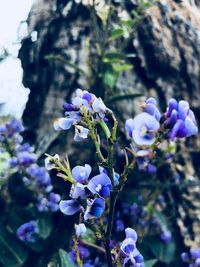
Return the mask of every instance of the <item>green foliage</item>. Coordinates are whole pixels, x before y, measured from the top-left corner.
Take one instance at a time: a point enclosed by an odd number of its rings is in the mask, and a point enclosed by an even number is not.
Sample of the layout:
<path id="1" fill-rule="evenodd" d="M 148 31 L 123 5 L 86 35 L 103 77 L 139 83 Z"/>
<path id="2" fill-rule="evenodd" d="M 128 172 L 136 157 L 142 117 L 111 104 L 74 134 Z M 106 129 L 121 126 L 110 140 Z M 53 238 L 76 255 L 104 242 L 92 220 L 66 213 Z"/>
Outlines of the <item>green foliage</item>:
<path id="1" fill-rule="evenodd" d="M 157 259 L 150 259 L 152 260 L 145 261 L 145 267 L 153 267 L 157 261 Z"/>
<path id="2" fill-rule="evenodd" d="M 22 265 L 26 260 L 28 256 L 28 252 L 27 250 L 22 243 L 20 243 L 18 239 L 13 235 L 8 232 L 7 230 L 3 229 L 3 226 L 1 226 L 0 229 L 0 262 L 6 267 L 15 267 L 22 266 Z"/>
<path id="3" fill-rule="evenodd" d="M 168 264 L 174 260 L 175 258 L 176 247 L 174 242 L 172 241 L 167 244 L 166 244 L 157 238 L 155 238 L 151 240 L 150 244 L 150 248 L 155 257 L 160 261 L 165 263 Z"/>
<path id="4" fill-rule="evenodd" d="M 65 250 L 61 249 L 60 248 L 59 253 L 60 265 L 58 266 L 63 267 L 75 267 L 74 263 L 72 262 L 69 255 Z"/>
<path id="5" fill-rule="evenodd" d="M 38 221 L 39 236 L 43 239 L 44 239 L 48 238 L 51 233 L 53 225 L 52 226 L 52 222 L 51 218 L 47 217 L 43 218 L 40 218 Z"/>

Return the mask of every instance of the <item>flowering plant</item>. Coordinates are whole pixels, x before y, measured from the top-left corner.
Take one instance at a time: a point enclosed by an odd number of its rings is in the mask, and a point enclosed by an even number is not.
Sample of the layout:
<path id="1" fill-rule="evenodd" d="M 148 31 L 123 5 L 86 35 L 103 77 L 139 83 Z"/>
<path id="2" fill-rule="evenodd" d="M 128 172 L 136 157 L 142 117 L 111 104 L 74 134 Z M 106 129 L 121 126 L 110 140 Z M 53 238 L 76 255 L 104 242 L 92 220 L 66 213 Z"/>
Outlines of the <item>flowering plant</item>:
<path id="1" fill-rule="evenodd" d="M 67 182 L 71 184 L 69 199 L 60 201 L 59 206 L 62 213 L 69 215 L 79 214 L 77 223 L 75 226 L 75 235 L 73 239 L 73 252 L 75 256 L 72 261 L 78 266 L 90 266 L 89 262 L 84 263 L 79 245 L 83 244 L 96 249 L 101 252 L 106 254 L 107 262 L 107 266 L 134 266 L 140 267 L 144 266 L 144 258 L 138 249 L 136 243 L 138 239 L 136 231 L 129 227 L 125 228 L 122 220 L 117 220 L 117 225 L 120 230 L 125 230 L 126 238 L 119 245 L 118 240 L 112 240 L 112 235 L 117 199 L 122 192 L 131 175 L 135 170 L 144 171 L 152 174 L 156 173 L 157 167 L 151 162 L 154 162 L 157 154 L 163 143 L 167 143 L 169 148 L 170 141 L 179 139 L 196 135 L 198 131 L 194 115 L 186 101 L 180 101 L 178 102 L 174 99 L 170 99 L 165 113 L 161 114 L 157 106 L 156 100 L 152 97 L 148 99 L 141 105 L 142 113 L 138 114 L 135 118 L 127 119 L 125 125 L 126 133 L 131 142 L 130 146 L 121 150 L 119 147 L 120 142 L 117 136 L 118 122 L 113 112 L 103 103 L 102 99 L 85 90 L 77 89 L 76 94 L 71 103 L 64 103 L 63 107 L 65 116 L 54 121 L 54 127 L 56 131 L 68 130 L 73 127 L 75 131 L 74 140 L 80 142 L 90 138 L 95 147 L 97 160 L 96 171 L 89 164 L 79 165 L 71 168 L 67 155 L 62 161 L 57 153 L 53 156 L 47 155 L 45 162 L 47 170 L 55 169 L 58 176 L 62 178 Z M 152 210 L 143 209 L 143 218 L 148 217 L 156 227 L 162 241 L 167 244 L 171 241 L 172 235 L 165 225 L 155 218 L 156 211 Z M 118 173 L 116 160 L 117 156 L 116 145 L 119 148 L 122 161 L 122 172 Z M 96 238 L 96 244 L 88 242 L 84 237 L 87 231 L 92 231 Z M 135 203 L 131 207 L 133 214 L 136 214 L 139 205 Z M 106 139 L 106 144 L 103 151 L 102 139 Z M 163 203 L 161 195 L 158 200 Z M 171 157 L 168 152 L 166 159 Z M 146 265 L 151 263 L 147 261 Z"/>

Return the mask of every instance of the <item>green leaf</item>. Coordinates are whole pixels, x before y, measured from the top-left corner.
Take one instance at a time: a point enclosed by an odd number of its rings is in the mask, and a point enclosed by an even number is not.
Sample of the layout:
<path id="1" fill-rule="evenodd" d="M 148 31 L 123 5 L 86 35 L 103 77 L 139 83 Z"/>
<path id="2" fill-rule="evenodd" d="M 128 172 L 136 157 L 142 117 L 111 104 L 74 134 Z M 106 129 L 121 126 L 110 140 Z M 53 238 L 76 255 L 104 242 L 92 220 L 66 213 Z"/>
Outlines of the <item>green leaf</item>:
<path id="1" fill-rule="evenodd" d="M 52 228 L 52 222 L 50 218 L 41 218 L 37 221 L 39 232 L 39 236 L 43 239 L 49 238 L 47 237 L 51 234 Z"/>
<path id="2" fill-rule="evenodd" d="M 121 95 L 117 95 L 105 101 L 106 104 L 111 103 L 118 101 L 126 100 L 128 99 L 132 99 L 143 96 L 143 94 L 142 94 L 136 93 L 138 94 L 129 94 Z"/>
<path id="3" fill-rule="evenodd" d="M 111 34 L 110 40 L 114 40 L 120 38 L 121 36 L 122 38 L 124 34 L 124 30 L 121 28 L 116 28 L 118 29 L 114 29 Z"/>
<path id="4" fill-rule="evenodd" d="M 135 20 L 129 19 L 127 20 L 121 20 L 120 22 L 122 25 L 123 26 L 133 27 L 135 24 Z"/>
<path id="5" fill-rule="evenodd" d="M 110 51 L 112 52 L 109 52 L 104 55 L 103 62 L 108 63 L 119 63 L 124 62 L 125 57 L 126 56 L 122 54 L 114 51 Z"/>
<path id="6" fill-rule="evenodd" d="M 168 224 L 166 218 L 161 212 L 157 211 L 156 212 L 155 210 L 154 215 L 157 219 L 162 227 L 162 230 L 167 231 L 168 231 Z"/>
<path id="7" fill-rule="evenodd" d="M 0 262 L 6 267 L 15 267 L 22 266 L 23 264 L 26 260 L 28 256 L 28 252 L 24 245 L 20 243 L 18 239 L 13 235 L 8 232 L 7 232 L 2 229 L 0 231 Z"/>
<path id="8" fill-rule="evenodd" d="M 155 238 L 154 238 L 150 244 L 150 247 L 152 252 L 156 258 L 160 260 L 160 261 L 168 264 L 173 261 L 175 257 L 176 247 L 174 242 L 172 240 L 170 243 L 166 244 L 160 240 Z"/>
<path id="9" fill-rule="evenodd" d="M 104 84 L 108 86 L 109 88 L 113 89 L 117 81 L 118 75 L 116 75 L 116 73 L 110 71 L 106 71 L 106 72 L 103 76 L 103 80 Z"/>
<path id="10" fill-rule="evenodd" d="M 153 267 L 154 265 L 157 261 L 157 259 L 150 259 L 152 260 L 145 261 L 145 267 Z"/>
<path id="11" fill-rule="evenodd" d="M 93 231 L 89 228 L 88 227 L 86 233 L 82 235 L 82 239 L 88 242 L 89 243 L 95 243 L 96 239 L 95 241 L 95 235 Z"/>
<path id="12" fill-rule="evenodd" d="M 59 253 L 60 263 L 61 265 L 58 266 L 63 267 L 75 267 L 75 266 L 71 259 L 70 258 L 69 254 L 64 250 L 63 249 L 59 249 Z"/>
<path id="13" fill-rule="evenodd" d="M 123 71 L 132 69 L 134 67 L 130 64 L 124 64 L 122 65 L 113 65 L 113 69 L 118 72 L 122 72 Z"/>

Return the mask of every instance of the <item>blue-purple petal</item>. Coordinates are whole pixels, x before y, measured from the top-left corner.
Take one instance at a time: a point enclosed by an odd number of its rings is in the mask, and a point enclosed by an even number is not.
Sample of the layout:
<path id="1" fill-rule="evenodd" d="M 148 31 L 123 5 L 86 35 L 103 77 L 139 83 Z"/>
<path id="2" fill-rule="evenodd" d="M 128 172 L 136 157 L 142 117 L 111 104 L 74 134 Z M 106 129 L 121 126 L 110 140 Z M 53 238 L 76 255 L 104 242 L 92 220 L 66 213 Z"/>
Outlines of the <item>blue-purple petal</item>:
<path id="1" fill-rule="evenodd" d="M 80 203 L 79 205 L 78 201 L 74 200 L 61 200 L 59 204 L 59 207 L 62 213 L 64 213 L 66 215 L 72 215 L 78 212 L 81 208 Z"/>

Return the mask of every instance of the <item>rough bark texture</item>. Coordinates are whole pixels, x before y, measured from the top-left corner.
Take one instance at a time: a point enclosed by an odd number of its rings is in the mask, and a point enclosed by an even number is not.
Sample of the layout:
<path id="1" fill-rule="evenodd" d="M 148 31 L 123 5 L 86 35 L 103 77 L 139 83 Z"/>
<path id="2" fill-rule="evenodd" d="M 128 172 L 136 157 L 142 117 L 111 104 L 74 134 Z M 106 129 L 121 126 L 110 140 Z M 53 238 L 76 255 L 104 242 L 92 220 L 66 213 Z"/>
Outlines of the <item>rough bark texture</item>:
<path id="1" fill-rule="evenodd" d="M 52 120 L 60 116 L 63 99 L 68 99 L 74 90 L 78 87 L 86 89 L 90 87 L 88 80 L 78 69 L 84 70 L 88 69 L 87 60 L 87 53 L 88 37 L 96 36 L 87 9 L 81 5 L 77 5 L 74 1 L 38 0 L 33 6 L 28 19 L 30 36 L 23 40 L 19 55 L 24 71 L 23 84 L 31 90 L 30 96 L 23 117 L 24 122 L 27 129 L 25 138 L 36 143 L 39 156 L 54 145 L 61 151 L 68 150 L 76 157 L 76 150 L 69 141 L 67 142 L 54 131 L 52 125 Z M 132 35 L 126 48 L 129 53 L 135 53 L 136 57 L 130 61 L 134 66 L 133 70 L 127 71 L 121 75 L 118 85 L 119 91 L 133 93 L 137 92 L 158 97 L 162 109 L 169 97 L 183 98 L 189 101 L 196 114 L 198 121 L 200 121 L 200 6 L 198 2 L 186 0 L 180 2 L 160 0 L 157 4 L 153 6 Z M 186 245 L 193 246 L 200 246 L 200 191 L 199 180 L 200 170 L 198 161 L 200 144 L 200 138 L 189 140 L 184 148 L 185 152 L 181 154 L 179 167 L 184 180 L 194 182 L 195 186 L 188 186 L 180 191 L 177 187 L 171 190 L 168 197 L 172 199 L 179 199 L 171 207 L 175 213 L 177 227 Z M 134 112 L 132 101 L 125 105 L 119 105 L 125 119 Z M 66 60 L 67 64 L 57 60 L 51 61 L 44 58 L 52 54 L 59 54 Z M 32 31 L 37 31 L 38 36 L 35 42 L 30 41 Z M 122 1 L 128 11 L 134 1 Z M 96 59 L 94 50 L 92 70 L 95 74 L 95 63 Z M 70 66 L 70 64 L 75 64 L 77 68 Z M 169 169 L 169 175 L 174 169 Z M 97 91 L 99 95 L 103 92 Z M 118 5 L 113 0 L 113 4 Z M 189 147 L 191 151 L 185 149 Z"/>

